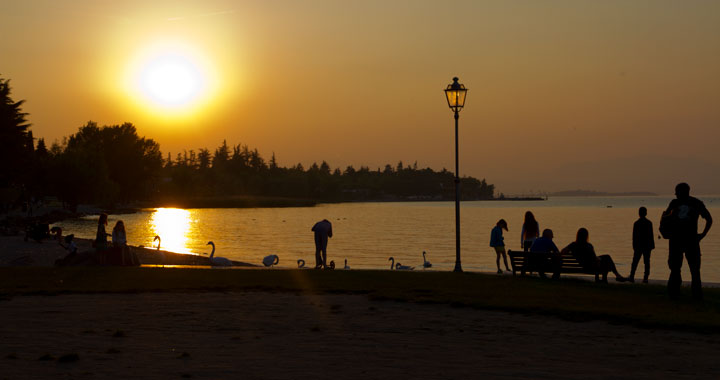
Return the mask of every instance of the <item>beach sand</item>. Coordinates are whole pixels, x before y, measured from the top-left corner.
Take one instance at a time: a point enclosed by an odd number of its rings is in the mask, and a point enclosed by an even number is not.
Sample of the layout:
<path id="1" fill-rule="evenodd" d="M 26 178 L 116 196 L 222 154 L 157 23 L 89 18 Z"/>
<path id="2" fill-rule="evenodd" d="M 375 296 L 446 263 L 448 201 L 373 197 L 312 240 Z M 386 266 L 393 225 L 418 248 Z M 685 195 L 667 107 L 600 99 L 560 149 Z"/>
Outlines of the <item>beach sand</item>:
<path id="1" fill-rule="evenodd" d="M 55 239 L 47 239 L 39 243 L 33 240 L 25 241 L 23 236 L 0 236 L 0 266 L 53 266 L 56 260 L 65 257 L 68 253 Z M 143 265 L 210 265 L 208 256 L 193 255 L 133 246 L 128 247 L 135 253 Z M 78 252 L 94 252 L 91 239 L 74 238 L 75 243 L 78 247 Z M 236 266 L 252 267 L 256 265 L 237 261 L 233 261 Z"/>
<path id="2" fill-rule="evenodd" d="M 364 295 L 317 295 L 261 292 L 219 293 L 165 293 L 23 296 L 0 301 L 0 379 L 49 378 L 148 378 L 371 379 L 562 378 L 718 378 L 720 374 L 720 342 L 716 337 L 687 332 L 642 329 L 599 322 L 569 322 L 556 318 L 430 305 L 370 300 Z"/>

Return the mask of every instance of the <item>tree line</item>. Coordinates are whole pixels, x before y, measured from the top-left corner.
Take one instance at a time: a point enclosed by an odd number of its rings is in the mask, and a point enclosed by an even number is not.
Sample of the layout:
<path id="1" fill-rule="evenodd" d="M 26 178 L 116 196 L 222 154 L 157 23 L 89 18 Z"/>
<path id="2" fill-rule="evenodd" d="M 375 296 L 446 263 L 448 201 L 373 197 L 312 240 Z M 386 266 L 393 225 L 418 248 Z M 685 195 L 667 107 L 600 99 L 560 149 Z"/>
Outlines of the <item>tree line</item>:
<path id="1" fill-rule="evenodd" d="M 163 156 L 158 143 L 152 139 L 139 136 L 136 127 L 130 123 L 102 127 L 91 121 L 80 127 L 77 132 L 48 147 L 43 138 L 35 140 L 22 107 L 23 101 L 14 102 L 10 96 L 9 80 L 0 79 L 0 184 L 3 203 L 11 202 L 13 198 L 55 196 L 72 207 L 80 203 L 92 203 L 104 205 L 125 204 L 136 201 L 164 204 L 172 200 L 187 198 L 220 198 L 236 196 L 273 197 L 311 200 L 315 202 L 392 200 L 454 200 L 454 174 L 444 169 L 439 172 L 429 168 L 418 168 L 417 163 L 406 165 L 402 162 L 373 170 L 366 166 L 333 168 L 326 162 L 314 163 L 306 169 L 301 163 L 288 167 L 279 166 L 274 152 L 268 161 L 257 150 L 241 144 L 228 145 L 226 141 L 212 151 L 202 148 Z M 463 177 L 461 181 L 462 200 L 493 199 L 494 185 L 471 177 Z"/>

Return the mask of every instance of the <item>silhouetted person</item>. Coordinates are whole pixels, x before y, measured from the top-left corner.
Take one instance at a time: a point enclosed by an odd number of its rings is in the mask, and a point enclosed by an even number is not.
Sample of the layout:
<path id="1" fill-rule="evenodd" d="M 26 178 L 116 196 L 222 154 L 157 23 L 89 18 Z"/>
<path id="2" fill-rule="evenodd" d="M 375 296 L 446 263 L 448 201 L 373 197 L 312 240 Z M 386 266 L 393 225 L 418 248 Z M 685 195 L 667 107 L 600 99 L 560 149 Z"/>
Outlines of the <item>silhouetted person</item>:
<path id="1" fill-rule="evenodd" d="M 108 215 L 104 213 L 101 213 L 98 221 L 98 225 L 96 234 L 96 238 L 94 242 L 94 246 L 96 250 L 98 260 L 101 265 L 105 263 L 105 252 L 108 248 L 108 244 L 107 237 L 112 235 L 107 233 L 105 228 L 108 222 Z"/>
<path id="2" fill-rule="evenodd" d="M 555 279 L 559 278 L 562 261 L 559 250 L 553 241 L 554 236 L 553 231 L 549 229 L 544 229 L 541 237 L 540 237 L 535 240 L 529 250 L 531 254 L 529 256 L 530 258 L 531 268 L 537 268 L 538 273 L 541 277 L 545 278 L 545 269 L 549 266 L 544 256 L 538 257 L 532 254 L 549 253 L 553 274 L 553 278 Z"/>
<path id="3" fill-rule="evenodd" d="M 648 282 L 650 270 L 650 261 L 651 251 L 655 248 L 653 226 L 651 221 L 646 218 L 647 214 L 647 209 L 644 207 L 640 207 L 638 212 L 639 214 L 639 219 L 633 224 L 633 239 L 632 241 L 634 254 L 632 262 L 630 275 L 627 281 L 634 282 L 634 278 L 639 261 L 641 257 L 644 259 L 645 272 L 644 270 L 643 284 Z"/>
<path id="4" fill-rule="evenodd" d="M 595 280 L 599 281 L 598 276 L 602 274 L 602 282 L 607 283 L 607 276 L 610 271 L 616 276 L 616 281 L 623 282 L 627 280 L 619 274 L 613 261 L 609 255 L 605 255 L 597 256 L 592 245 L 589 242 L 589 234 L 588 230 L 584 228 L 580 228 L 577 233 L 576 237 L 576 241 L 571 243 L 562 250 L 561 254 L 565 254 L 569 253 L 573 255 L 581 266 L 587 271 L 595 274 Z"/>
<path id="5" fill-rule="evenodd" d="M 496 225 L 491 231 L 490 247 L 493 247 L 496 253 L 496 263 L 498 270 L 498 275 L 503 273 L 500 267 L 500 257 L 502 256 L 505 265 L 506 271 L 511 272 L 508 266 L 505 248 L 504 239 L 502 231 L 503 229 L 508 231 L 507 223 L 504 219 L 500 219 L 496 224 Z"/>
<path id="6" fill-rule="evenodd" d="M 327 249 L 328 239 L 332 237 L 332 224 L 326 219 L 324 219 L 316 223 L 311 230 L 314 231 L 314 237 L 316 249 L 316 264 L 315 268 L 327 268 Z"/>
<path id="7" fill-rule="evenodd" d="M 529 251 L 535 239 L 539 238 L 540 232 L 539 225 L 534 216 L 532 212 L 528 211 L 525 214 L 524 222 L 522 226 L 521 233 L 521 248 L 523 248 L 525 252 Z"/>
<path id="8" fill-rule="evenodd" d="M 692 279 L 691 287 L 693 296 L 697 298 L 702 298 L 702 289 L 700 273 L 701 254 L 699 243 L 707 234 L 712 224 L 712 219 L 710 214 L 703 202 L 696 198 L 690 196 L 690 186 L 686 183 L 680 183 L 675 188 L 676 199 L 672 200 L 663 215 L 663 222 L 671 224 L 669 239 L 669 252 L 668 263 L 670 271 L 670 276 L 668 282 L 668 291 L 673 295 L 678 294 L 682 283 L 681 270 L 684 254 L 687 259 Z M 698 234 L 698 217 L 705 219 L 705 226 L 703 232 Z"/>
<path id="9" fill-rule="evenodd" d="M 74 233 L 69 235 L 65 236 L 64 240 L 65 244 L 63 244 L 62 239 L 59 242 L 60 246 L 67 250 L 68 254 L 64 257 L 55 261 L 55 266 L 63 266 L 73 262 L 72 261 L 77 257 L 77 252 L 78 248 L 74 241 Z"/>

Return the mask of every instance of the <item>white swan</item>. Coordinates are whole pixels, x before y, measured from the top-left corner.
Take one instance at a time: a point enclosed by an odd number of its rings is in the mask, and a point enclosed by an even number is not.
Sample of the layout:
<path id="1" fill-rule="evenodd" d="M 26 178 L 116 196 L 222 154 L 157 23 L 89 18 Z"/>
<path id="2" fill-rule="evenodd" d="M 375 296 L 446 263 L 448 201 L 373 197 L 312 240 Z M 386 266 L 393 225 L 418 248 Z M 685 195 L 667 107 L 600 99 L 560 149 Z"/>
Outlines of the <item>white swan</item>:
<path id="1" fill-rule="evenodd" d="M 278 255 L 267 255 L 262 261 L 265 267 L 273 267 L 271 266 L 276 265 L 279 263 L 279 259 Z"/>
<path id="2" fill-rule="evenodd" d="M 351 269 L 350 266 L 347 265 L 347 259 L 345 259 L 344 270 L 348 270 Z"/>
<path id="3" fill-rule="evenodd" d="M 432 264 L 428 261 L 426 259 L 426 253 L 424 250 L 422 254 L 423 256 L 423 268 L 431 268 L 432 266 Z"/>
<path id="4" fill-rule="evenodd" d="M 153 240 L 153 245 L 155 241 L 158 241 L 157 250 L 158 251 L 160 251 L 161 239 L 159 235 L 156 235 Z M 163 252 L 159 252 L 159 253 L 161 257 L 161 264 L 164 268 L 165 262 L 165 253 Z"/>
<path id="5" fill-rule="evenodd" d="M 389 257 L 388 261 L 391 261 L 390 270 L 395 270 L 395 262 L 393 257 Z"/>
<path id="6" fill-rule="evenodd" d="M 298 268 L 304 268 L 305 266 L 305 261 L 303 259 L 299 259 L 297 260 Z"/>
<path id="7" fill-rule="evenodd" d="M 228 259 L 224 257 L 215 257 L 214 255 L 216 248 L 214 242 L 210 241 L 206 244 L 208 245 L 212 245 L 212 251 L 210 254 L 209 259 L 212 266 L 233 266 L 232 262 Z"/>
<path id="8" fill-rule="evenodd" d="M 398 262 L 396 265 L 395 269 L 398 270 L 414 270 L 414 267 L 412 266 L 402 265 L 402 264 Z"/>

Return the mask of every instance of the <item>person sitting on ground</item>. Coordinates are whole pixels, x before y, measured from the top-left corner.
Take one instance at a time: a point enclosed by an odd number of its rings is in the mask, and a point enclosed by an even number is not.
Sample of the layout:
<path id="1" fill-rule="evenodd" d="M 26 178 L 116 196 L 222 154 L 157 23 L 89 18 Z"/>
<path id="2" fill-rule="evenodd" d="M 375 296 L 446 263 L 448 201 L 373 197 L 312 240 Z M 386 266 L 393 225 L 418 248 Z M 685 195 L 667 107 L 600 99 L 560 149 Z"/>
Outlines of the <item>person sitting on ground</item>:
<path id="1" fill-rule="evenodd" d="M 59 241 L 60 246 L 67 250 L 68 254 L 64 257 L 55 261 L 55 266 L 62 266 L 66 265 L 72 261 L 76 257 L 78 248 L 74 241 L 74 234 L 70 234 L 64 237 L 65 244 L 61 241 Z"/>
<path id="2" fill-rule="evenodd" d="M 530 258 L 531 268 L 536 268 L 540 276 L 544 278 L 546 277 L 545 270 L 548 266 L 545 255 L 538 257 L 538 254 L 543 253 L 549 253 L 548 257 L 552 263 L 553 279 L 559 278 L 561 265 L 562 261 L 559 250 L 553 241 L 554 235 L 552 229 L 544 229 L 541 237 L 536 239 L 530 248 L 531 253 Z"/>
<path id="3" fill-rule="evenodd" d="M 137 257 L 134 253 L 130 251 L 127 245 L 127 241 L 125 228 L 123 220 L 119 220 L 113 229 L 112 234 L 112 243 L 114 248 L 120 250 L 121 256 L 121 265 L 131 265 L 135 266 L 140 264 Z"/>
<path id="4" fill-rule="evenodd" d="M 564 255 L 570 253 L 587 272 L 594 273 L 596 282 L 600 281 L 597 276 L 602 275 L 602 282 L 607 283 L 607 276 L 610 271 L 614 274 L 617 282 L 623 282 L 627 279 L 619 274 L 613 261 L 609 255 L 596 256 L 593 245 L 589 243 L 589 231 L 585 228 L 580 228 L 577 233 L 576 237 L 576 241 L 571 243 L 560 252 Z"/>
<path id="5" fill-rule="evenodd" d="M 497 269 L 498 269 L 497 273 L 502 274 L 503 272 L 500 267 L 500 260 L 501 254 L 504 261 L 506 271 L 511 272 L 508 266 L 505 248 L 504 239 L 502 231 L 503 229 L 508 231 L 507 223 L 504 219 L 500 219 L 495 226 L 491 231 L 490 247 L 493 247 L 497 255 L 496 260 Z"/>

